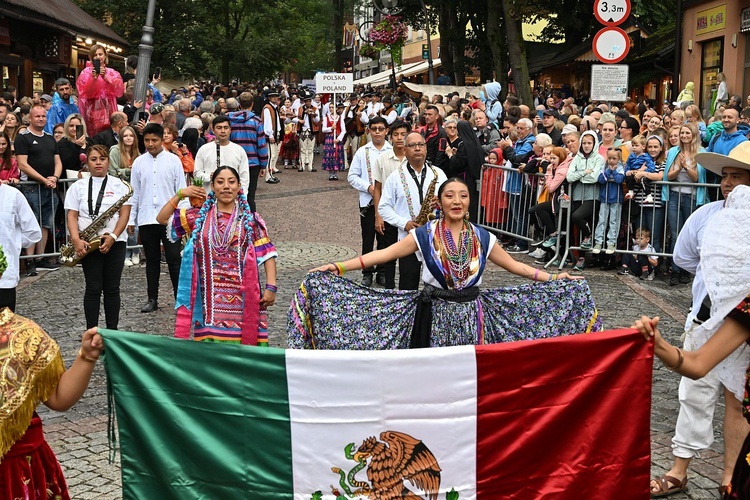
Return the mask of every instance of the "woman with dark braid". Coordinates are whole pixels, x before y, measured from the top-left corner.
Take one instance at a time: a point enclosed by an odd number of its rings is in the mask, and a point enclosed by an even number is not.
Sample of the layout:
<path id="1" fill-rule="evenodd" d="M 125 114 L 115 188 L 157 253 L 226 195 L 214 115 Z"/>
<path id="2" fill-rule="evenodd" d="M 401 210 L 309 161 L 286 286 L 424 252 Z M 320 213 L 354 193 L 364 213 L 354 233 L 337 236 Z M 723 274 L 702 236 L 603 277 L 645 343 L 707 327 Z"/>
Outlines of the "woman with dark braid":
<path id="1" fill-rule="evenodd" d="M 213 190 L 207 197 L 202 187 L 192 186 L 181 189 L 160 211 L 156 219 L 167 227 L 167 235 L 174 241 L 178 241 L 184 236 L 190 237 L 183 253 L 176 303 L 177 315 L 174 337 L 189 338 L 192 328 L 194 340 L 201 341 L 267 345 L 268 341 L 267 331 L 266 308 L 274 303 L 276 295 L 276 249 L 269 239 L 263 219 L 251 210 L 241 188 L 239 173 L 231 166 L 219 166 L 210 177 Z M 205 200 L 202 206 L 185 209 L 178 208 L 178 202 L 186 197 Z M 266 280 L 265 290 L 261 289 L 258 267 L 264 265 Z"/>

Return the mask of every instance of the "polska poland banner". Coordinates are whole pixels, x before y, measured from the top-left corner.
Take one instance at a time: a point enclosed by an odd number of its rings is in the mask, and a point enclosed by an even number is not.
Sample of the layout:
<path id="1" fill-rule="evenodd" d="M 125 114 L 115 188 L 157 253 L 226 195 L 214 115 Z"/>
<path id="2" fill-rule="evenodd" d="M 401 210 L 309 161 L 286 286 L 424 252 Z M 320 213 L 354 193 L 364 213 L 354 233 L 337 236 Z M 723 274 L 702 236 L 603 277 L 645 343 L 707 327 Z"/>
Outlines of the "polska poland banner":
<path id="1" fill-rule="evenodd" d="M 336 499 L 568 499 L 595 498 L 628 499 L 649 498 L 652 344 L 630 329 L 493 345 L 390 351 L 309 351 L 198 343 L 142 334 L 103 330 L 108 385 L 115 402 L 120 441 L 124 499 L 163 498 Z"/>

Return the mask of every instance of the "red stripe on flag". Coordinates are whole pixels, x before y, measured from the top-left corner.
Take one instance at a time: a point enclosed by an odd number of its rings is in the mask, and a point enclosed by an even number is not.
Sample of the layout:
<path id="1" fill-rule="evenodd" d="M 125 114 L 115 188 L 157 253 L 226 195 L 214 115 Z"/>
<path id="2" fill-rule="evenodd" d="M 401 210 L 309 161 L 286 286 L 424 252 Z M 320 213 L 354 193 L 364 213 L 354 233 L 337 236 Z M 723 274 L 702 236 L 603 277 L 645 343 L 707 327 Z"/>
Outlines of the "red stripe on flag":
<path id="1" fill-rule="evenodd" d="M 478 406 L 477 437 L 477 492 L 480 499 L 629 499 L 649 498 L 650 456 L 650 413 L 653 355 L 653 345 L 633 330 L 629 329 L 477 347 Z"/>

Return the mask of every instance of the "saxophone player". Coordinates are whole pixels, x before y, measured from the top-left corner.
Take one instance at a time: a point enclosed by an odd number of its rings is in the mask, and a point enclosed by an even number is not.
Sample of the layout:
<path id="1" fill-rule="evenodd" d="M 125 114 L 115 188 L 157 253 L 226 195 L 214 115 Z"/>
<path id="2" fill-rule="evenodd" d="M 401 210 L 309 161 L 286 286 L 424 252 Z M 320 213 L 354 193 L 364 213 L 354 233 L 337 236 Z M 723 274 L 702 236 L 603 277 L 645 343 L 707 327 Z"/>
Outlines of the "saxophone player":
<path id="1" fill-rule="evenodd" d="M 65 200 L 64 207 L 67 212 L 67 223 L 75 252 L 78 257 L 85 255 L 81 261 L 85 279 L 85 290 L 83 304 L 87 328 L 99 326 L 100 300 L 103 293 L 106 329 L 118 329 L 120 306 L 120 285 L 125 257 L 127 237 L 126 228 L 129 218 L 131 207 L 130 196 L 132 192 L 129 186 L 117 177 L 108 175 L 109 161 L 109 153 L 103 145 L 95 145 L 88 149 L 87 163 L 91 177 L 80 179 L 69 188 Z M 86 229 L 93 224 L 95 229 L 92 241 L 88 237 Z M 93 248 L 92 242 L 93 238 L 99 238 L 101 243 L 97 250 Z M 83 232 L 87 238 L 81 238 Z"/>
<path id="2" fill-rule="evenodd" d="M 418 132 L 412 132 L 405 138 L 405 155 L 408 162 L 389 175 L 383 186 L 378 211 L 384 221 L 398 228 L 399 240 L 407 236 L 408 232 L 420 225 L 417 221 L 418 216 L 429 210 L 435 202 L 435 194 L 440 185 L 447 180 L 443 171 L 430 165 L 426 160 L 427 150 L 425 140 Z M 417 290 L 421 279 L 421 265 L 415 253 L 399 259 L 399 290 Z"/>

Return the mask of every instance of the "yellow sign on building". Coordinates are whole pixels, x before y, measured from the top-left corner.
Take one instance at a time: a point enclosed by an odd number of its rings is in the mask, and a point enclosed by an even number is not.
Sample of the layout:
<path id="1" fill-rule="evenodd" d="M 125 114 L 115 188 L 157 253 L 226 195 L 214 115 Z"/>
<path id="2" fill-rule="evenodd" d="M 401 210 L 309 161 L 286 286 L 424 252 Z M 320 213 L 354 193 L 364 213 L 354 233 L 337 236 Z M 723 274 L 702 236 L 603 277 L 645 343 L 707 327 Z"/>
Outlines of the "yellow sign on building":
<path id="1" fill-rule="evenodd" d="M 726 28 L 726 4 L 721 5 L 710 9 L 708 9 L 698 12 L 696 16 L 696 36 L 698 36 L 717 31 L 722 30 Z"/>

